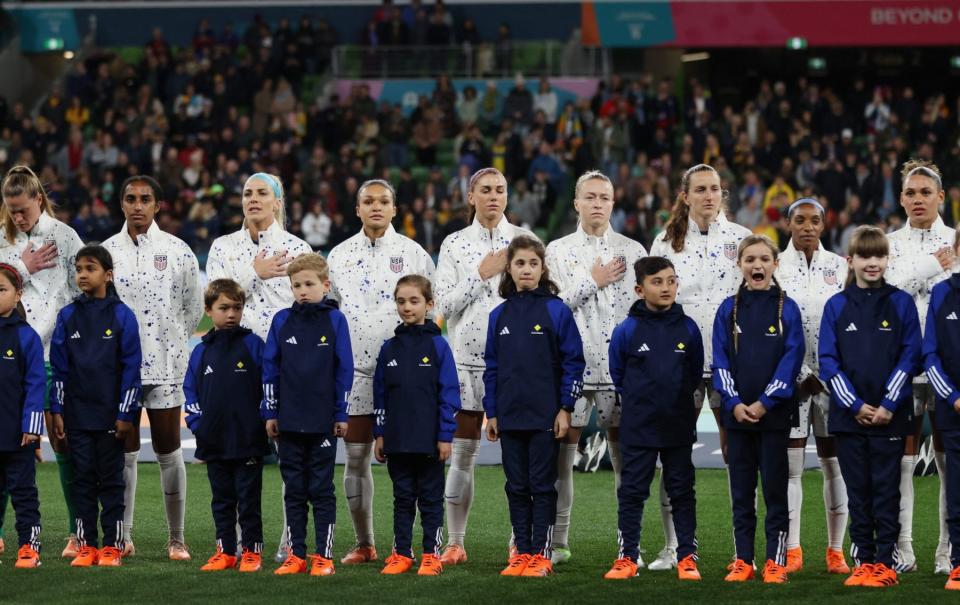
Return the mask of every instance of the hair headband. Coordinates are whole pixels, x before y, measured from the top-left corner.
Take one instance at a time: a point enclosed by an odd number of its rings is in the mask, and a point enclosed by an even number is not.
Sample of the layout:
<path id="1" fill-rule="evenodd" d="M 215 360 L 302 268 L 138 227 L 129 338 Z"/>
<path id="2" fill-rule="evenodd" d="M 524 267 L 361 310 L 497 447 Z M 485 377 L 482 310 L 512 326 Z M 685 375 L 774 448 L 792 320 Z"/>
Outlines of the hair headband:
<path id="1" fill-rule="evenodd" d="M 787 215 L 789 218 L 797 207 L 804 205 L 811 205 L 817 208 L 821 215 L 825 216 L 825 209 L 816 199 L 810 198 L 802 198 L 792 203 L 788 208 Z"/>
<path id="2" fill-rule="evenodd" d="M 924 166 L 918 166 L 908 172 L 904 180 L 904 181 L 910 177 L 918 173 L 922 175 L 930 178 L 936 182 L 939 189 L 942 189 L 942 184 L 941 177 L 928 167 Z"/>
<path id="3" fill-rule="evenodd" d="M 12 275 L 15 289 L 19 291 L 23 289 L 23 285 L 22 278 L 18 270 L 14 267 L 6 263 L 0 263 L 0 270 L 5 270 L 9 271 Z"/>
<path id="4" fill-rule="evenodd" d="M 281 186 L 275 178 L 266 173 L 259 172 L 250 176 L 247 180 L 247 182 L 255 178 L 264 181 L 271 189 L 278 200 L 283 200 L 283 191 Z"/>

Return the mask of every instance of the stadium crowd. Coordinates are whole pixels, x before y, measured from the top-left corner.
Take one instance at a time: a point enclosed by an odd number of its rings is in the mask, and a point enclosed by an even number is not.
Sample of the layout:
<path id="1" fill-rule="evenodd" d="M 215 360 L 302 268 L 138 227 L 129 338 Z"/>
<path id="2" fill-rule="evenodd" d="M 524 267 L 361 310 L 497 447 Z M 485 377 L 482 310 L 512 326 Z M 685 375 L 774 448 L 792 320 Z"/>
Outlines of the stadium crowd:
<path id="1" fill-rule="evenodd" d="M 919 96 L 912 87 L 881 85 L 859 78 L 840 90 L 803 78 L 787 81 L 767 78 L 732 104 L 718 104 L 706 82 L 614 75 L 599 84 L 594 96 L 560 105 L 549 80 L 529 81 L 517 73 L 513 90 L 503 96 L 492 83 L 484 90 L 455 90 L 448 75 L 438 75 L 432 96 L 423 96 L 408 116 L 399 105 L 377 102 L 365 85 L 355 85 L 348 98 L 316 98 L 304 86 L 305 76 L 323 72 L 339 34 L 326 22 L 304 17 L 296 28 L 284 18 L 273 30 L 260 18 L 239 33 L 231 25 L 216 33 L 205 20 L 198 24 L 190 47 L 174 50 L 157 29 L 134 64 L 107 50 L 75 62 L 62 84 L 54 87 L 36 112 L 0 97 L 0 170 L 22 163 L 35 167 L 59 208 L 60 218 L 73 226 L 84 240 L 104 240 L 120 226 L 117 185 L 133 173 L 153 174 L 164 187 L 167 205 L 159 224 L 192 245 L 203 264 L 214 237 L 237 229 L 242 219 L 240 193 L 245 177 L 260 170 L 280 175 L 286 187 L 290 231 L 326 252 L 359 227 L 353 208 L 357 184 L 370 177 L 389 177 L 398 189 L 397 227 L 435 255 L 445 235 L 463 227 L 468 216 L 464 198 L 469 175 L 480 166 L 497 166 L 510 180 L 509 214 L 518 224 L 546 229 L 558 199 L 566 199 L 576 176 L 596 166 L 610 175 L 617 189 L 613 228 L 648 246 L 666 222 L 682 170 L 703 161 L 716 167 L 729 194 L 728 211 L 736 222 L 786 244 L 784 207 L 801 195 L 818 197 L 829 212 L 824 245 L 843 254 L 855 226 L 869 222 L 890 230 L 902 224 L 897 166 L 910 156 L 934 160 L 944 171 L 946 223 L 954 226 L 960 218 L 960 98 L 939 92 Z M 412 43 L 419 12 L 455 43 L 470 42 L 471 20 L 456 23 L 439 3 L 410 12 L 379 7 L 361 43 L 385 43 L 395 37 Z"/>

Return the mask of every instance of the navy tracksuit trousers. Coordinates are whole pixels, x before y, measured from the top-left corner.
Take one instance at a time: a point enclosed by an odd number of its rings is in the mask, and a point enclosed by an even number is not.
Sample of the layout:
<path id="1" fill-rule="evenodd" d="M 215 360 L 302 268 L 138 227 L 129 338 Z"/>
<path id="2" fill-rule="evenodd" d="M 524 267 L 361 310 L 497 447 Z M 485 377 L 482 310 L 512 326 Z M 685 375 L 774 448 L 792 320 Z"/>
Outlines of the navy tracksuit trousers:
<path id="1" fill-rule="evenodd" d="M 412 543 L 412 533 L 417 509 L 419 508 L 423 533 L 422 545 L 424 554 L 439 554 L 438 549 L 442 541 L 442 532 L 444 516 L 444 464 L 436 455 L 416 454 L 388 454 L 387 467 L 393 484 L 394 504 L 394 549 L 397 554 L 413 558 Z"/>
<path id="2" fill-rule="evenodd" d="M 623 464 L 620 486 L 617 491 L 618 505 L 618 540 L 620 547 L 619 558 L 629 558 L 636 562 L 639 556 L 639 543 L 644 504 L 650 493 L 650 484 L 654 475 L 658 454 L 661 460 L 663 477 L 673 513 L 673 520 L 678 542 L 677 556 L 679 560 L 696 553 L 696 522 L 695 471 L 691 456 L 692 445 L 668 448 L 648 448 L 621 445 Z"/>
<path id="3" fill-rule="evenodd" d="M 786 565 L 786 542 L 789 522 L 787 497 L 788 489 L 788 464 L 787 449 L 789 438 L 789 430 L 744 430 L 728 429 L 727 434 L 728 464 L 733 510 L 733 517 L 736 557 L 748 563 L 753 563 L 755 556 L 755 535 L 757 522 L 756 499 L 757 480 L 759 471 L 766 510 L 766 517 L 764 522 L 766 539 L 766 560 L 771 560 L 780 565 Z"/>
<path id="4" fill-rule="evenodd" d="M 518 431 L 504 430 L 500 435 L 503 467 L 506 478 L 505 490 L 507 497 L 516 546 L 520 554 L 542 554 L 549 559 L 552 549 L 552 535 L 556 512 L 557 496 L 556 492 L 558 444 L 553 431 L 534 430 Z"/>
<path id="5" fill-rule="evenodd" d="M 14 509 L 16 517 L 15 525 L 18 536 L 18 547 L 29 543 L 36 551 L 40 552 L 40 537 L 41 525 L 38 493 L 35 476 L 35 446 L 28 446 L 12 452 L 0 452 L 0 493 L 6 492 Z"/>
<path id="6" fill-rule="evenodd" d="M 237 539 L 236 526 L 239 521 L 244 550 L 260 553 L 263 547 L 263 535 L 261 505 L 263 461 L 259 456 L 241 459 L 213 460 L 207 461 L 206 466 L 212 494 L 211 505 L 219 550 L 231 556 L 237 552 Z"/>
<path id="7" fill-rule="evenodd" d="M 124 442 L 116 438 L 116 431 L 92 430 L 68 430 L 68 439 L 74 467 L 74 473 L 70 488 L 77 516 L 77 539 L 81 546 L 99 547 L 97 527 L 98 516 L 103 532 L 103 545 L 123 549 L 123 531 L 124 501 Z"/>
<path id="8" fill-rule="evenodd" d="M 308 504 L 313 506 L 316 543 L 316 553 L 328 559 L 332 557 L 336 510 L 336 501 L 334 485 L 334 473 L 337 439 L 332 436 L 305 433 L 281 432 L 278 442 L 279 464 L 285 487 L 285 509 L 293 554 L 301 558 L 306 558 L 306 536 Z"/>
<path id="9" fill-rule="evenodd" d="M 903 438 L 886 435 L 869 435 L 858 433 L 836 433 L 837 454 L 842 476 L 847 486 L 850 520 L 851 555 L 856 565 L 878 562 L 892 568 L 900 529 L 899 517 L 900 495 L 900 464 L 904 450 Z"/>

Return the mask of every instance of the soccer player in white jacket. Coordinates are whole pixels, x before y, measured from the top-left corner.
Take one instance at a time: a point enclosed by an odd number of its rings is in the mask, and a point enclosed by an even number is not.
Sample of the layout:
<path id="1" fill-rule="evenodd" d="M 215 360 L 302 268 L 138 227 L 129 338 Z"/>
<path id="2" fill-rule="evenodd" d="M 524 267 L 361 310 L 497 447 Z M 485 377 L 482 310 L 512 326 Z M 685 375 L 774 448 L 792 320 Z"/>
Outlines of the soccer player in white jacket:
<path id="1" fill-rule="evenodd" d="M 723 457 L 726 463 L 726 432 L 720 421 L 720 395 L 711 384 L 712 336 L 714 319 L 721 302 L 736 292 L 742 280 L 742 273 L 737 266 L 737 252 L 740 241 L 751 233 L 747 228 L 727 220 L 724 211 L 725 194 L 721 187 L 720 176 L 714 168 L 704 163 L 688 169 L 682 176 L 679 193 L 664 231 L 657 236 L 651 246 L 650 255 L 667 257 L 674 264 L 679 281 L 677 301 L 700 328 L 705 352 L 704 382 L 695 394 L 698 405 L 708 402 L 717 422 Z M 666 541 L 665 547 L 648 568 L 655 571 L 675 568 L 677 564 L 676 553 L 677 540 L 674 531 L 669 502 L 661 479 L 660 488 L 661 512 Z"/>
<path id="2" fill-rule="evenodd" d="M 483 374 L 485 367 L 484 355 L 489 314 L 503 300 L 498 294 L 501 276 L 506 265 L 506 250 L 513 238 L 519 235 L 534 236 L 528 231 L 509 223 L 504 214 L 508 199 L 506 178 L 496 168 L 483 168 L 472 175 L 468 185 L 468 204 L 474 207 L 475 215 L 471 225 L 448 236 L 441 246 L 435 283 L 437 306 L 446 322 L 456 362 L 461 394 L 461 410 L 457 415 L 457 428 L 453 441 L 450 468 L 446 478 L 445 495 L 449 541 L 440 559 L 445 566 L 467 562 L 464 538 L 474 491 L 474 466 L 478 454 L 483 420 Z"/>
<path id="3" fill-rule="evenodd" d="M 159 228 L 154 219 L 162 202 L 162 190 L 155 180 L 145 175 L 127 178 L 121 188 L 121 208 L 126 219 L 122 231 L 102 243 L 114 258 L 114 281 L 120 297 L 134 312 L 138 321 L 143 358 L 141 374 L 143 385 L 143 406 L 149 418 L 152 443 L 161 470 L 161 484 L 168 527 L 168 555 L 171 560 L 190 560 L 183 536 L 186 492 L 186 476 L 180 441 L 181 408 L 184 403 L 182 384 L 189 360 L 188 341 L 195 330 L 203 313 L 203 294 L 197 258 L 185 242 Z M 136 488 L 136 467 L 140 446 L 139 430 L 134 430 L 125 445 L 125 507 L 124 530 L 127 555 L 134 553 L 131 538 Z"/>
<path id="4" fill-rule="evenodd" d="M 398 322 L 393 295 L 396 283 L 404 275 L 419 274 L 432 280 L 435 268 L 432 258 L 418 243 L 396 232 L 391 222 L 396 214 L 396 193 L 387 181 L 375 179 L 364 182 L 358 190 L 356 210 L 363 226 L 361 231 L 334 248 L 327 259 L 330 268 L 331 296 L 340 302 L 340 309 L 347 318 L 354 356 L 354 381 L 348 402 L 349 424 L 347 434 L 344 439 L 347 459 L 344 471 L 344 490 L 356 534 L 356 546 L 340 561 L 346 565 L 376 560 L 373 526 L 373 479 L 371 469 L 373 450 L 373 378 L 377 357 L 384 342 L 392 337 Z"/>
<path id="5" fill-rule="evenodd" d="M 209 253 L 206 268 L 208 280 L 227 278 L 236 281 L 247 294 L 241 323 L 265 341 L 275 314 L 280 310 L 292 306 L 294 299 L 286 268 L 293 259 L 312 250 L 309 244 L 285 230 L 285 197 L 282 183 L 277 176 L 265 173 L 256 173 L 247 179 L 242 192 L 243 225 L 239 231 L 215 239 Z M 278 562 L 285 561 L 290 546 L 286 520 L 285 506 L 280 508 L 284 513 L 283 531 L 276 556 Z"/>
<path id="6" fill-rule="evenodd" d="M 23 280 L 22 302 L 30 324 L 38 333 L 43 343 L 48 385 L 50 381 L 49 347 L 58 311 L 80 293 L 76 286 L 75 275 L 75 254 L 84 245 L 76 232 L 69 226 L 54 218 L 53 207 L 36 175 L 28 166 L 15 166 L 8 172 L 1 185 L 3 204 L 0 208 L 0 223 L 3 233 L 0 261 L 15 267 Z M 71 558 L 77 554 L 76 520 L 69 485 L 74 471 L 68 445 L 51 431 L 48 435 L 58 465 L 60 480 L 68 512 L 69 536 L 61 556 Z M 49 401 L 45 400 L 46 426 L 52 426 L 52 417 L 49 412 Z M 0 516 L 6 512 L 0 508 Z"/>
<path id="7" fill-rule="evenodd" d="M 781 256 L 776 278 L 781 287 L 800 307 L 806 343 L 805 357 L 798 380 L 799 426 L 792 429 L 788 449 L 789 480 L 788 487 L 789 526 L 786 545 L 787 573 L 799 571 L 804 564 L 800 540 L 801 510 L 803 501 L 802 478 L 806 443 L 812 423 L 823 479 L 823 495 L 826 513 L 828 546 L 826 553 L 827 570 L 831 573 L 849 574 L 850 570 L 844 559 L 842 548 L 848 513 L 846 485 L 840 472 L 835 440 L 828 432 L 829 395 L 818 377 L 817 355 L 821 318 L 828 298 L 843 290 L 847 273 L 846 259 L 824 249 L 819 241 L 825 227 L 824 208 L 816 199 L 802 198 L 790 205 L 787 214 L 791 239 Z"/>
<path id="8" fill-rule="evenodd" d="M 615 487 L 620 483 L 621 460 L 618 433 L 620 409 L 616 404 L 616 392 L 609 372 L 608 349 L 613 329 L 626 318 L 636 298 L 632 282 L 624 279 L 628 267 L 632 267 L 639 258 L 646 256 L 646 251 L 640 243 L 613 231 L 609 222 L 614 204 L 614 188 L 609 178 L 600 171 L 589 171 L 578 179 L 575 188 L 574 207 L 578 215 L 578 226 L 575 232 L 550 243 L 546 250 L 546 261 L 551 277 L 561 289 L 559 295 L 572 311 L 583 341 L 584 354 L 587 364 L 584 374 L 583 396 L 577 402 L 569 430 L 561 445 L 558 457 L 557 510 L 553 536 L 553 563 L 567 562 L 571 555 L 568 538 L 574 492 L 572 470 L 582 430 L 589 420 L 592 408 L 596 406 L 599 426 L 606 431 L 609 452 L 615 475 Z"/>
<path id="9" fill-rule="evenodd" d="M 945 198 L 940 172 L 931 162 L 912 160 L 905 163 L 902 169 L 902 186 L 900 201 L 909 221 L 901 229 L 889 234 L 890 256 L 887 280 L 892 284 L 910 293 L 916 302 L 922 329 L 924 328 L 932 287 L 948 277 L 954 268 L 956 258 L 953 246 L 954 231 L 945 225 L 938 212 Z M 934 410 L 934 393 L 922 372 L 914 380 L 915 431 L 905 439 L 904 455 L 901 462 L 901 480 L 900 533 L 898 544 L 900 559 L 897 565 L 897 572 L 916 571 L 916 559 L 912 546 L 912 532 L 914 501 L 913 477 L 921 444 L 920 438 L 925 410 Z M 935 557 L 935 573 L 950 574 L 949 541 L 946 524 L 945 482 L 941 480 L 939 507 L 940 532 Z M 935 462 L 939 476 L 944 478 L 946 471 L 945 454 L 938 432 L 934 429 L 934 446 Z"/>

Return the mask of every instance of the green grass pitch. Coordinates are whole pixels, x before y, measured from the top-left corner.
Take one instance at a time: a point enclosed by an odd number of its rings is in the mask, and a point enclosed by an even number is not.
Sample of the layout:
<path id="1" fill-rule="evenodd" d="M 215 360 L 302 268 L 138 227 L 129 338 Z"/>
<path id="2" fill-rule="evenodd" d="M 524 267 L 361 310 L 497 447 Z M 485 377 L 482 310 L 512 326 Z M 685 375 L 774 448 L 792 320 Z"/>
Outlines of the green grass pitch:
<path id="1" fill-rule="evenodd" d="M 12 509 L 5 518 L 7 549 L 0 564 L 0 603 L 177 603 L 256 603 L 275 605 L 304 602 L 399 603 L 580 603 L 637 601 L 647 603 L 786 603 L 843 601 L 847 603 L 928 602 L 950 598 L 942 587 L 946 577 L 933 575 L 933 554 L 937 538 L 937 478 L 916 478 L 915 548 L 921 571 L 901 577 L 901 586 L 889 589 L 843 588 L 841 578 L 824 572 L 825 531 L 820 472 L 808 471 L 804 476 L 803 541 L 806 567 L 784 586 L 764 586 L 760 581 L 738 586 L 723 583 L 724 568 L 732 551 L 731 517 L 724 471 L 704 470 L 697 472 L 698 515 L 702 584 L 680 583 L 674 573 L 641 571 L 640 576 L 628 582 L 609 582 L 601 578 L 616 556 L 616 506 L 611 473 L 575 474 L 576 493 L 571 534 L 572 561 L 556 568 L 556 576 L 547 579 L 498 577 L 505 562 L 509 527 L 501 467 L 478 467 L 476 495 L 467 535 L 468 565 L 450 568 L 437 578 L 379 576 L 380 563 L 350 567 L 338 564 L 336 575 L 325 578 L 272 576 L 274 553 L 281 526 L 279 470 L 273 465 L 265 468 L 263 506 L 267 559 L 262 573 L 245 575 L 234 572 L 203 574 L 198 569 L 215 548 L 209 500 L 209 486 L 203 465 L 188 465 L 188 496 L 186 536 L 195 560 L 187 563 L 169 562 L 165 555 L 165 525 L 157 464 L 140 464 L 136 523 L 134 533 L 137 555 L 119 568 L 73 569 L 59 557 L 67 524 L 55 464 L 38 465 L 45 543 L 43 566 L 36 570 L 14 570 L 15 538 Z M 376 530 L 381 561 L 392 543 L 391 486 L 384 467 L 376 467 Z M 655 499 L 648 501 L 641 545 L 651 559 L 662 546 L 661 522 Z M 342 467 L 338 467 L 336 483 L 339 501 L 335 553 L 338 559 L 353 543 L 352 528 L 341 488 Z M 419 528 L 415 529 L 414 544 L 419 545 Z M 758 531 L 758 553 L 764 547 Z"/>

